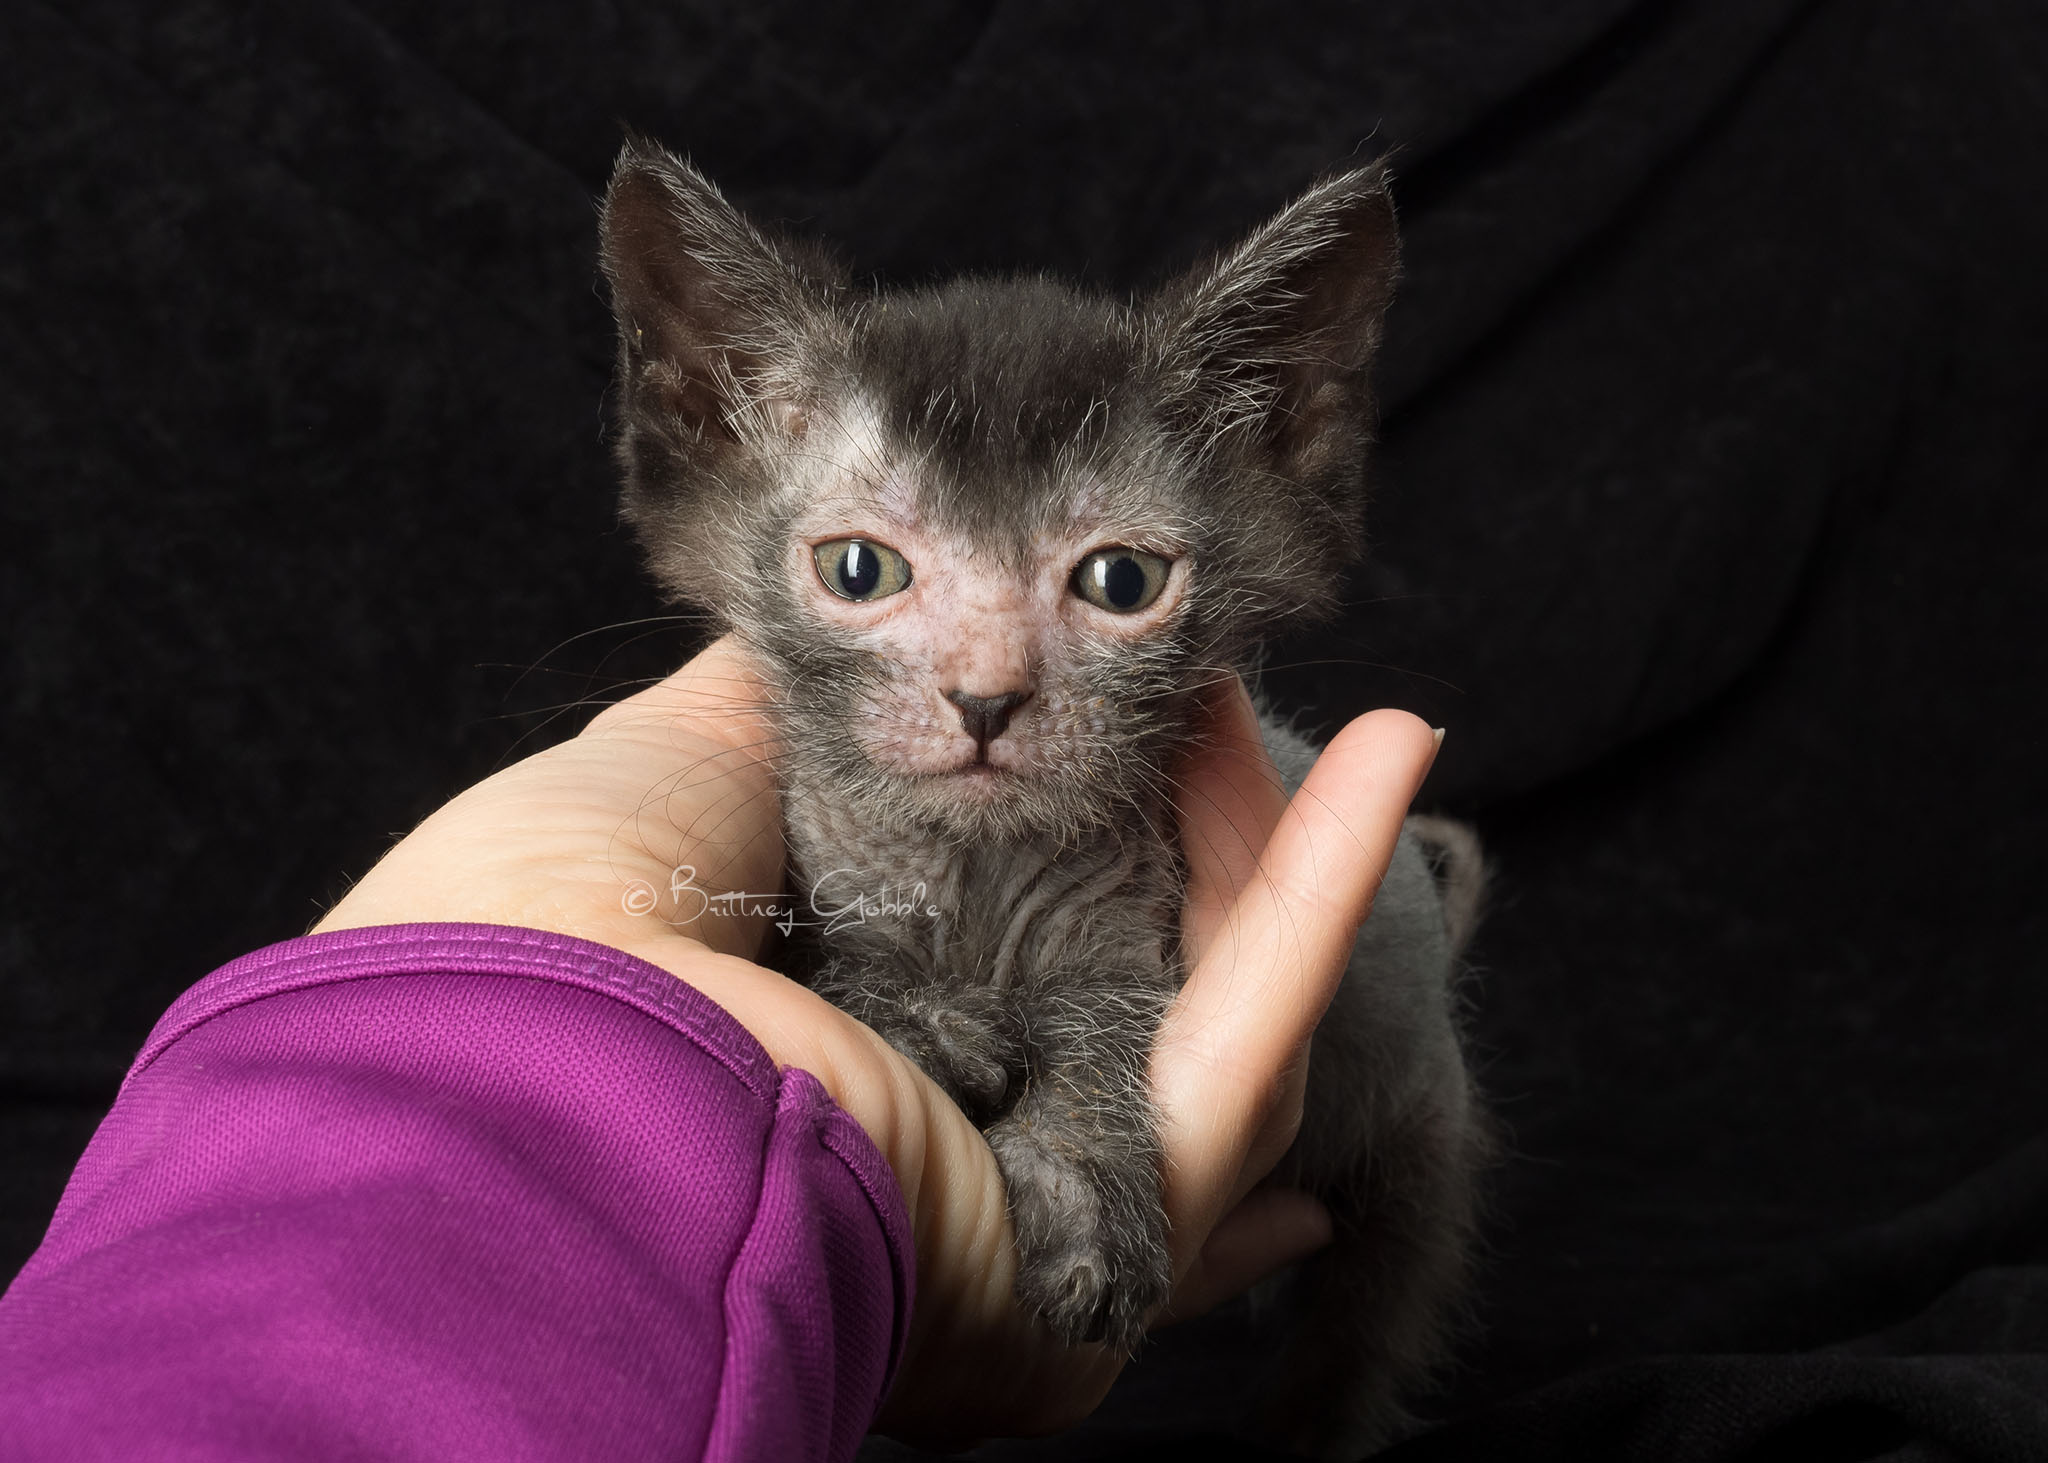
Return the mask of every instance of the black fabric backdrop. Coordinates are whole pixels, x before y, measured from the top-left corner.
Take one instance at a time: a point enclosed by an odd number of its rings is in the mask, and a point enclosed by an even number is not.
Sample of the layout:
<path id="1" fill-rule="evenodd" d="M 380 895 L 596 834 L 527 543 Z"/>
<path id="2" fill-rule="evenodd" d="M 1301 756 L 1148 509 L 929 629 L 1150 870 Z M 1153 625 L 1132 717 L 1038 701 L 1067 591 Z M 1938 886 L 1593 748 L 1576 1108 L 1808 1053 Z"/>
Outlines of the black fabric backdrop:
<path id="1" fill-rule="evenodd" d="M 1324 723 L 1390 701 L 1450 727 L 1426 800 L 1475 819 L 1500 869 L 1473 990 L 1475 1046 L 1514 1150 L 1497 1176 L 1481 1335 L 1406 1459 L 2048 1459 L 2048 997 L 2041 969 L 2048 431 L 2048 21 L 2038 5 L 1904 0 L 1471 0 L 1229 7 L 1166 3 L 668 4 L 615 0 L 227 4 L 9 0 L 0 10 L 5 198 L 0 274 L 6 672 L 0 1009 L 0 1274 L 25 1258 L 129 1056 L 172 996 L 223 959 L 298 931 L 395 835 L 467 781 L 577 724 L 577 707 L 685 653 L 615 520 L 603 412 L 611 360 L 591 205 L 626 122 L 685 148 L 750 207 L 839 241 L 859 269 L 902 280 L 958 269 L 1051 269 L 1124 291 L 1232 237 L 1328 166 L 1397 146 L 1408 269 L 1387 345 L 1372 554 L 1341 627 L 1274 649 L 1271 690 Z M 1198 1456 L 1201 1348 L 1168 1339 L 1091 1430 L 992 1457 Z"/>

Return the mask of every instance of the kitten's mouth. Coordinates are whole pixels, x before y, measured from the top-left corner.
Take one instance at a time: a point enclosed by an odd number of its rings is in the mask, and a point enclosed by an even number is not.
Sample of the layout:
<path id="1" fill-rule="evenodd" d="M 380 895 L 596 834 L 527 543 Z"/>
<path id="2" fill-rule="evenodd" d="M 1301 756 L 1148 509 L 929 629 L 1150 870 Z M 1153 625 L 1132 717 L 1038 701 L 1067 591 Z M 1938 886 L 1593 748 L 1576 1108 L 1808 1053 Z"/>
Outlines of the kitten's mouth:
<path id="1" fill-rule="evenodd" d="M 959 765 L 938 775 L 960 792 L 973 796 L 995 796 L 1000 788 L 1016 779 L 1016 773 L 983 759 L 978 758 Z"/>
<path id="2" fill-rule="evenodd" d="M 869 754 L 877 767 L 897 776 L 908 778 L 923 787 L 925 796 L 976 803 L 1003 801 L 1034 778 L 1018 748 L 1000 742 L 992 746 L 917 747 L 907 756 L 897 753 L 894 745 L 887 745 Z"/>

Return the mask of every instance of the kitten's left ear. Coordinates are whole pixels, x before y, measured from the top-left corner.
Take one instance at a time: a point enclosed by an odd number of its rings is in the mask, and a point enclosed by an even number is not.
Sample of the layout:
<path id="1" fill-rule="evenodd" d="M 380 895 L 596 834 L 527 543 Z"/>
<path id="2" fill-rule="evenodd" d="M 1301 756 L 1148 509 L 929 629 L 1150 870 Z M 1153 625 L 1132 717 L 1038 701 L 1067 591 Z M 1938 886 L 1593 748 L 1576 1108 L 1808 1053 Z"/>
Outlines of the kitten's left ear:
<path id="1" fill-rule="evenodd" d="M 1213 440 L 1249 449 L 1286 476 L 1349 496 L 1339 479 L 1356 476 L 1371 429 L 1372 401 L 1366 374 L 1379 343 L 1399 264 L 1398 236 L 1386 167 L 1376 164 L 1322 180 L 1231 251 L 1164 291 L 1148 309 L 1169 411 Z"/>

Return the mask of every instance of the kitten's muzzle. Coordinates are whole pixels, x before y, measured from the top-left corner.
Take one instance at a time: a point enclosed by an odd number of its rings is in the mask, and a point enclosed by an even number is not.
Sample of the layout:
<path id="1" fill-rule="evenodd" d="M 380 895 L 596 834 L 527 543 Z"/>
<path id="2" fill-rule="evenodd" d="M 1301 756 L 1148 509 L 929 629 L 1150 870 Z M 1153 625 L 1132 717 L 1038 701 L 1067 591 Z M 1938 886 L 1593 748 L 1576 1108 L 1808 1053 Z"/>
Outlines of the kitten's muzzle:
<path id="1" fill-rule="evenodd" d="M 1031 698 L 1032 691 L 1013 692 L 994 697 L 978 697 L 960 690 L 946 692 L 946 698 L 960 710 L 964 729 L 976 741 L 979 754 L 985 758 L 988 744 L 1003 733 L 1016 710 Z"/>

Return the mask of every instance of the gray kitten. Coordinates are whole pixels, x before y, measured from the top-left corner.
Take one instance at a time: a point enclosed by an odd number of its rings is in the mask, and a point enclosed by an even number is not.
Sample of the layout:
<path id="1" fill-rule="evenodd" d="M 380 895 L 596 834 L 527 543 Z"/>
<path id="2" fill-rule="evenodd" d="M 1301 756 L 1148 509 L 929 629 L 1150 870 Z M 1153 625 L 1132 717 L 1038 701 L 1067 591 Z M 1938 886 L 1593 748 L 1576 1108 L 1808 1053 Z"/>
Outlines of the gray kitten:
<path id="1" fill-rule="evenodd" d="M 1249 666 L 1259 636 L 1329 608 L 1355 554 L 1373 407 L 1367 377 L 1399 261 L 1388 179 L 1376 165 L 1325 180 L 1216 262 L 1134 305 L 1041 279 L 965 280 L 904 292 L 854 289 L 820 257 L 760 232 L 684 161 L 637 139 L 621 155 L 603 207 L 603 257 L 620 330 L 625 507 L 665 588 L 743 638 L 773 687 L 790 875 L 799 909 L 859 913 L 795 929 L 788 968 L 913 1058 L 982 1127 L 1006 1180 L 1019 1253 L 1018 1293 L 1065 1339 L 1132 1348 L 1169 1286 L 1159 1141 L 1145 1080 L 1152 1037 L 1182 978 L 1178 939 L 1182 883 L 1170 771 L 1190 747 L 1202 688 Z M 1453 1020 L 1452 970 L 1475 911 L 1481 862 L 1468 831 L 1412 818 L 1343 985 L 1316 1038 L 1304 1124 L 1279 1177 L 1321 1194 L 1337 1218 L 1340 1239 L 1310 1267 L 1308 1315 L 1266 1390 L 1298 1441 L 1325 1451 L 1384 1442 L 1406 1423 L 1399 1399 L 1440 1359 L 1474 1231 L 1475 1175 L 1488 1147 Z M 1315 751 L 1271 722 L 1265 736 L 1291 790 Z"/>

